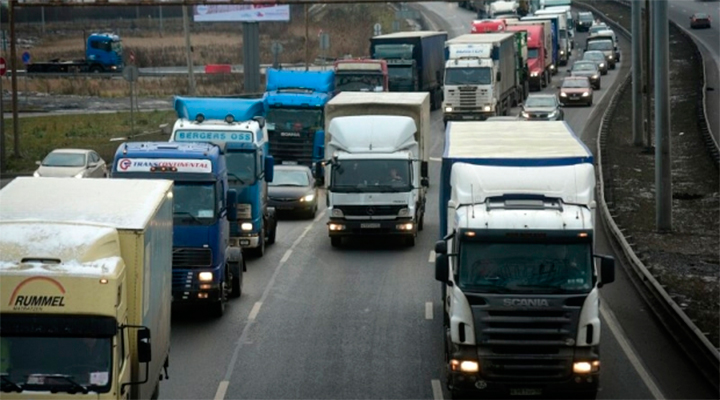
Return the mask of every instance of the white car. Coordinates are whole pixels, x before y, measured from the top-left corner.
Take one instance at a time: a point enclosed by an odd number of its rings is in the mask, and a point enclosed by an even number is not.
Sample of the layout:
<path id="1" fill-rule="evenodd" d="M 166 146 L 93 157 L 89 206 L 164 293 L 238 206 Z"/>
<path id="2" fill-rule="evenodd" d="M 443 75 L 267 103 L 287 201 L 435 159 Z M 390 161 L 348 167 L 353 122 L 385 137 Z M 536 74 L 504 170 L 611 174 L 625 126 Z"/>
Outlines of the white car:
<path id="1" fill-rule="evenodd" d="M 34 177 L 63 177 L 86 178 L 102 178 L 107 177 L 107 166 L 104 160 L 93 150 L 79 149 L 56 149 L 51 152 L 41 161 L 36 161 L 38 168 L 34 173 Z"/>

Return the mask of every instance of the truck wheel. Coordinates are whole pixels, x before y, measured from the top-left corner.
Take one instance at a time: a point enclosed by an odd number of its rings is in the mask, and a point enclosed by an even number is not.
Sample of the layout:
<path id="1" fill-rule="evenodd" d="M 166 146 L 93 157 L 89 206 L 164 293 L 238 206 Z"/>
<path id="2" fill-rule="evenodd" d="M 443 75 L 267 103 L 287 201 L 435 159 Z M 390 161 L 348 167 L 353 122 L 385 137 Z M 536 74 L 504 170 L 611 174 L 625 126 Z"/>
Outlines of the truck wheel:
<path id="1" fill-rule="evenodd" d="M 90 67 L 89 71 L 92 73 L 97 73 L 101 72 L 101 67 L 95 65 L 91 67 Z"/>
<path id="2" fill-rule="evenodd" d="M 221 285 L 220 294 L 220 300 L 212 304 L 211 309 L 211 313 L 214 317 L 219 318 L 223 316 L 225 309 L 225 304 L 227 299 L 226 296 L 226 284 L 227 284 L 224 280 Z"/>
<path id="3" fill-rule="evenodd" d="M 268 234 L 267 244 L 274 244 L 276 240 L 277 224 L 277 220 L 273 218 L 273 221 L 271 229 L 269 236 Z"/>
<path id="4" fill-rule="evenodd" d="M 331 237 L 331 246 L 337 248 L 341 247 L 342 243 L 342 238 L 340 237 Z"/>
<path id="5" fill-rule="evenodd" d="M 422 231 L 424 228 L 424 213 L 422 213 L 418 219 L 418 225 L 417 223 L 418 229 L 418 231 Z"/>
<path id="6" fill-rule="evenodd" d="M 589 392 L 584 392 L 578 393 L 572 397 L 576 399 L 589 400 L 595 400 L 597 397 L 597 391 L 591 391 Z"/>
<path id="7" fill-rule="evenodd" d="M 232 274 L 232 290 L 230 296 L 232 298 L 237 298 L 241 297 L 242 292 L 243 278 L 244 277 L 241 265 L 236 265 L 236 268 L 231 268 L 234 270 L 239 271 Z M 239 263 L 234 263 L 237 264 Z"/>

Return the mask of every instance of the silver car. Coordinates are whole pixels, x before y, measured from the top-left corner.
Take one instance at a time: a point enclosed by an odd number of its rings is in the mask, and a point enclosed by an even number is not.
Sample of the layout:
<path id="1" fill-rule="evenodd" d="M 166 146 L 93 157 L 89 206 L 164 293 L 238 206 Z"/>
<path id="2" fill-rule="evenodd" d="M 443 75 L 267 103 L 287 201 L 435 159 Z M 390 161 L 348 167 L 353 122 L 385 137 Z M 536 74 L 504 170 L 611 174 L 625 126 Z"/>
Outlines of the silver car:
<path id="1" fill-rule="evenodd" d="M 93 150 L 79 149 L 56 149 L 51 152 L 41 161 L 36 161 L 38 168 L 34 173 L 34 177 L 58 177 L 91 178 L 100 178 L 107 177 L 107 166 L 104 160 Z"/>
<path id="2" fill-rule="evenodd" d="M 610 69 L 616 69 L 615 48 L 614 44 L 610 38 L 606 39 L 602 39 L 590 41 L 587 42 L 586 51 L 600 51 L 604 54 Z"/>
<path id="3" fill-rule="evenodd" d="M 561 105 L 557 98 L 557 96 L 553 94 L 530 94 L 527 98 L 522 106 L 520 117 L 526 120 L 536 120 L 555 121 L 564 120 L 564 112 L 560 109 Z"/>
<path id="4" fill-rule="evenodd" d="M 599 51 L 587 51 L 583 53 L 582 61 L 591 61 L 595 62 L 602 75 L 606 75 L 608 72 L 608 65 L 607 61 L 603 52 Z"/>

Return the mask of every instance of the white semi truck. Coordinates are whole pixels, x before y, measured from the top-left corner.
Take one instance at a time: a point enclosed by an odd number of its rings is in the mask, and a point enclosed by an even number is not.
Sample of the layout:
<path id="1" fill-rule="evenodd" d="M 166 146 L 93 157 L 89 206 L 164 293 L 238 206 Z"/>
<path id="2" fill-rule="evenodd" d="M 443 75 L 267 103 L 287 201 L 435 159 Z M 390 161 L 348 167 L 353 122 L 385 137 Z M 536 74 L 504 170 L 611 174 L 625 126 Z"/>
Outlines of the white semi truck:
<path id="1" fill-rule="evenodd" d="M 595 177 L 592 154 L 564 122 L 488 121 L 484 122 L 456 122 L 449 125 L 442 162 L 440 215 L 442 240 L 436 243 L 436 279 L 442 283 L 444 313 L 443 317 L 447 386 L 454 395 L 470 394 L 486 398 L 510 395 L 570 396 L 574 398 L 595 398 L 599 386 L 600 354 L 599 288 L 614 281 L 614 259 L 595 253 Z M 594 261 L 600 259 L 599 270 Z"/>
<path id="2" fill-rule="evenodd" d="M 516 64 L 518 60 L 515 32 L 501 33 L 465 34 L 447 41 L 445 47 L 446 58 L 444 88 L 443 119 L 445 123 L 454 120 L 482 120 L 490 116 L 505 115 L 517 103 L 523 100 L 524 83 L 520 82 L 516 73 Z"/>
<path id="3" fill-rule="evenodd" d="M 428 179 L 428 150 L 430 135 L 430 99 L 427 93 L 387 92 L 383 93 L 343 92 L 328 102 L 325 109 L 326 127 L 325 173 L 327 189 L 327 203 L 329 215 L 328 231 L 333 247 L 341 246 L 344 237 L 368 235 L 391 235 L 403 237 L 408 245 L 413 246 L 418 232 L 423 229 Z"/>

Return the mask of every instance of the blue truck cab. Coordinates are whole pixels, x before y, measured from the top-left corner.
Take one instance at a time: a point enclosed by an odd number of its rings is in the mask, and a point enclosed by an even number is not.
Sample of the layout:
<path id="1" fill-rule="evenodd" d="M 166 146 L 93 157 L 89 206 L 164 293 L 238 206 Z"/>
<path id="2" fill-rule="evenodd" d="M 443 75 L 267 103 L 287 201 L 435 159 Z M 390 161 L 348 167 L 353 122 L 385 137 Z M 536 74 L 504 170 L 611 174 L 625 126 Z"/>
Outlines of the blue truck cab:
<path id="1" fill-rule="evenodd" d="M 120 36 L 107 33 L 93 33 L 87 38 L 86 55 L 86 60 L 89 65 L 89 72 L 121 72 L 123 69 L 123 48 Z"/>
<path id="2" fill-rule="evenodd" d="M 277 164 L 293 164 L 306 165 L 314 171 L 314 164 L 322 161 L 324 157 L 325 135 L 324 107 L 331 100 L 335 88 L 333 71 L 284 71 L 268 68 L 266 90 L 264 97 L 267 108 L 267 121 L 270 149 L 270 153 L 275 157 Z"/>
<path id="3" fill-rule="evenodd" d="M 233 247 L 240 247 L 258 257 L 264 256 L 266 244 L 273 244 L 276 238 L 277 224 L 275 209 L 268 206 L 268 183 L 273 180 L 274 160 L 269 151 L 268 134 L 264 118 L 265 108 L 263 99 L 213 98 L 196 98 L 176 97 L 174 104 L 178 119 L 174 125 L 170 141 L 183 143 L 190 142 L 207 142 L 221 146 L 224 150 L 227 163 L 229 186 L 238 193 L 237 220 L 230 220 L 230 242 Z"/>
<path id="4" fill-rule="evenodd" d="M 168 179 L 174 181 L 172 284 L 173 303 L 207 303 L 215 316 L 224 314 L 225 304 L 229 297 L 240 297 L 245 266 L 240 248 L 229 246 L 230 226 L 229 221 L 237 219 L 237 192 L 229 188 L 226 160 L 222 150 L 218 145 L 206 143 L 131 142 L 121 144 L 116 152 L 110 178 L 131 179 Z"/>

